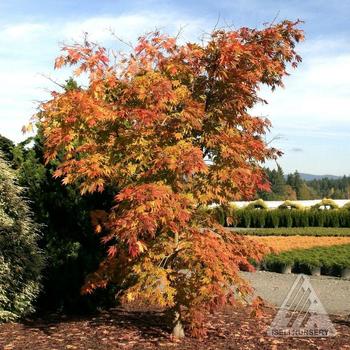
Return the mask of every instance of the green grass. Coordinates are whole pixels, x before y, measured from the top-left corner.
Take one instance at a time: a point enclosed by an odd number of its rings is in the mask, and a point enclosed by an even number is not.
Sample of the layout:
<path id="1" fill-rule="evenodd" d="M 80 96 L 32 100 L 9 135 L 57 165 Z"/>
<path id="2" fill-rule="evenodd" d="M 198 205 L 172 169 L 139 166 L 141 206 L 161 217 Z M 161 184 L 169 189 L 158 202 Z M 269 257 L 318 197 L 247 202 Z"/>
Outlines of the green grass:
<path id="1" fill-rule="evenodd" d="M 293 236 L 297 235 L 304 236 L 350 236 L 350 228 L 342 228 L 320 227 L 288 227 L 286 228 L 231 228 L 232 231 L 244 234 L 244 235 L 265 236 Z"/>
<path id="2" fill-rule="evenodd" d="M 294 265 L 294 267 L 301 268 L 305 267 L 309 268 L 316 267 L 320 267 L 332 272 L 350 267 L 350 243 L 345 245 L 341 245 L 326 247 L 318 247 L 307 249 L 296 249 L 276 254 L 270 254 L 266 256 L 263 262 L 263 266 L 269 270 L 273 270 L 279 267 L 289 265 Z"/>

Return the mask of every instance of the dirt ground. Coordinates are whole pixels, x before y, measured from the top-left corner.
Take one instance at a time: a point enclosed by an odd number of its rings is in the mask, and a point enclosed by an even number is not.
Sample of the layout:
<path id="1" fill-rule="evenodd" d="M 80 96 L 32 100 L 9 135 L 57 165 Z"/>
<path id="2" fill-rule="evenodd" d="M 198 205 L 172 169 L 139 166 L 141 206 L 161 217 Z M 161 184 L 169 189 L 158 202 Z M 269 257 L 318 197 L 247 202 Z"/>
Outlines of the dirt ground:
<path id="1" fill-rule="evenodd" d="M 350 280 L 327 276 L 321 275 L 323 276 L 308 276 L 310 282 L 327 313 L 337 315 L 350 315 Z M 279 307 L 281 306 L 284 299 L 288 293 L 298 275 L 296 274 L 283 274 L 265 271 L 259 271 L 252 273 L 246 272 L 242 272 L 242 276 L 254 287 L 256 294 L 261 297 L 269 304 Z"/>
<path id="2" fill-rule="evenodd" d="M 72 317 L 53 315 L 43 318 L 37 318 L 16 323 L 0 325 L 0 349 L 6 350 L 15 349 L 39 350 L 44 349 L 56 350 L 67 349 L 80 349 L 84 350 L 101 349 L 192 349 L 200 350 L 221 349 L 298 349 L 350 349 L 350 321 L 344 316 L 331 317 L 337 332 L 336 337 L 322 338 L 277 338 L 267 336 L 266 331 L 271 323 L 276 311 L 270 308 L 266 308 L 263 317 L 259 318 L 252 317 L 247 309 L 230 308 L 211 317 L 208 324 L 209 328 L 208 336 L 202 341 L 191 338 L 176 342 L 172 341 L 169 335 L 170 329 L 164 326 L 164 313 L 157 311 L 133 311 L 117 308 L 88 317 Z"/>

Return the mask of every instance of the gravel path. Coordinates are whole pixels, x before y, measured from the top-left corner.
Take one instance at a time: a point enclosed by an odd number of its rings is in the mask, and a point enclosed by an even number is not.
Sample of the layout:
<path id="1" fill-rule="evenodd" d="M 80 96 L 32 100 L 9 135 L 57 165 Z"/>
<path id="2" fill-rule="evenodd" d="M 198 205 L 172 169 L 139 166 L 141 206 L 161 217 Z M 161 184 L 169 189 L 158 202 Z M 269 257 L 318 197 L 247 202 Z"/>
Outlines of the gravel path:
<path id="1" fill-rule="evenodd" d="M 316 293 L 324 307 L 329 314 L 340 315 L 350 315 L 350 280 L 346 280 L 334 277 L 322 276 L 308 276 Z M 242 273 L 247 280 L 249 280 L 256 291 L 256 294 L 260 296 L 269 303 L 274 305 L 280 307 L 298 275 L 294 274 L 284 274 L 262 271 L 258 271 L 253 273 L 245 272 Z"/>

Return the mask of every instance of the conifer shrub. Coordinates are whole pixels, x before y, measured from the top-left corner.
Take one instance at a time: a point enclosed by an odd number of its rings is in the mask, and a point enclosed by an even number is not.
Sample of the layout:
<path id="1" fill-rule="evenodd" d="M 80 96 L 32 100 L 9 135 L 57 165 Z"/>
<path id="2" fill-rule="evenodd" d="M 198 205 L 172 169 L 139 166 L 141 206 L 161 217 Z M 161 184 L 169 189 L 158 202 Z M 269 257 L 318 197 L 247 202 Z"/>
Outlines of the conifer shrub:
<path id="1" fill-rule="evenodd" d="M 303 227 L 308 227 L 309 225 L 309 217 L 308 212 L 307 210 L 303 210 L 301 211 L 300 226 Z"/>
<path id="2" fill-rule="evenodd" d="M 301 225 L 301 219 L 300 221 L 301 217 L 301 211 L 297 210 L 292 210 L 291 212 L 292 226 L 295 227 L 300 227 Z"/>
<path id="3" fill-rule="evenodd" d="M 253 205 L 242 208 L 229 207 L 229 210 L 220 209 L 217 207 L 215 215 L 220 223 L 224 222 L 226 226 L 242 227 L 249 228 L 257 228 L 300 227 L 331 227 L 335 228 L 342 227 L 350 227 L 350 210 L 341 208 L 339 209 L 317 209 L 314 207 L 309 209 L 301 207 L 300 209 L 281 209 L 281 207 L 274 209 L 255 209 Z M 228 215 L 231 218 L 228 223 L 227 219 Z"/>
<path id="4" fill-rule="evenodd" d="M 301 236 L 328 237 L 350 237 L 350 228 L 345 228 L 315 227 L 292 227 L 288 228 L 284 227 L 274 228 L 266 228 L 248 228 L 250 229 L 242 228 L 238 229 L 239 233 L 244 235 L 259 236 Z"/>
<path id="5" fill-rule="evenodd" d="M 316 209 L 322 209 L 320 208 L 329 209 L 339 209 L 339 207 L 337 203 L 333 200 L 328 198 L 323 198 L 322 201 L 316 204 L 311 208 Z"/>
<path id="6" fill-rule="evenodd" d="M 349 210 L 350 210 L 350 201 L 348 202 L 347 203 L 343 205 L 342 209 Z"/>
<path id="7" fill-rule="evenodd" d="M 250 202 L 246 207 L 246 209 L 268 209 L 268 207 L 266 203 L 261 199 L 257 199 L 257 200 Z"/>
<path id="8" fill-rule="evenodd" d="M 257 227 L 259 227 L 264 228 L 266 224 L 267 211 L 263 210 L 259 210 L 258 212 L 257 219 Z"/>
<path id="9" fill-rule="evenodd" d="M 239 216 L 241 220 L 240 223 L 242 224 L 239 226 L 250 228 L 252 223 L 252 215 L 253 211 L 250 209 L 241 209 L 239 212 L 240 215 Z"/>
<path id="10" fill-rule="evenodd" d="M 328 211 L 328 219 L 327 226 L 330 227 L 339 227 L 340 225 L 340 214 L 339 210 L 337 210 L 333 212 L 335 213 L 330 213 L 332 212 Z"/>
<path id="11" fill-rule="evenodd" d="M 302 204 L 299 203 L 294 201 L 286 200 L 285 202 L 281 204 L 278 208 L 281 209 L 302 209 L 304 208 Z"/>
<path id="12" fill-rule="evenodd" d="M 269 220 L 269 227 L 278 228 L 280 224 L 280 214 L 278 210 L 271 210 L 268 212 Z"/>
<path id="13" fill-rule="evenodd" d="M 281 222 L 280 226 L 283 227 L 292 227 L 293 225 L 293 223 L 292 212 L 288 210 L 280 210 L 279 213 L 281 217 Z"/>
<path id="14" fill-rule="evenodd" d="M 221 225 L 225 225 L 226 223 L 226 218 L 227 216 L 222 206 L 217 206 L 213 208 L 212 207 L 212 211 L 215 218 L 217 222 Z"/>
<path id="15" fill-rule="evenodd" d="M 320 227 L 324 227 L 325 221 L 326 212 L 321 210 L 316 210 L 318 211 L 314 211 L 315 222 L 315 226 Z"/>
<path id="16" fill-rule="evenodd" d="M 343 208 L 338 211 L 339 215 L 339 226 L 342 227 L 350 227 L 350 214 L 349 210 Z"/>
<path id="17" fill-rule="evenodd" d="M 28 204 L 22 196 L 22 188 L 17 185 L 14 172 L 4 160 L 0 157 L 0 322 L 8 321 L 12 321 L 24 316 L 34 311 L 34 302 L 40 290 L 40 277 L 43 264 L 43 256 L 37 244 L 38 236 L 38 226 L 33 222 Z"/>

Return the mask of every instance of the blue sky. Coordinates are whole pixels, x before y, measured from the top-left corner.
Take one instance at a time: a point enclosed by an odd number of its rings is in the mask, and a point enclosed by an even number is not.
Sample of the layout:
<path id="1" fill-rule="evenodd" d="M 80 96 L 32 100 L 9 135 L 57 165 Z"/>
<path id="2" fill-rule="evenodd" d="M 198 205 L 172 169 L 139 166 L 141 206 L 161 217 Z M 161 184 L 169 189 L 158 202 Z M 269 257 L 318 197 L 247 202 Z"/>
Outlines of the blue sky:
<path id="1" fill-rule="evenodd" d="M 120 37 L 133 41 L 142 33 L 157 28 L 173 34 L 183 27 L 183 40 L 198 40 L 203 33 L 212 30 L 219 17 L 221 25 L 261 27 L 267 21 L 300 18 L 306 22 L 303 26 L 307 40 L 298 47 L 304 63 L 285 80 L 286 88 L 272 93 L 264 89 L 260 93 L 270 102 L 266 107 L 257 106 L 253 112 L 258 115 L 267 116 L 274 125 L 268 140 L 276 138 L 272 145 L 283 150 L 285 155 L 278 161 L 287 172 L 298 171 L 320 174 L 350 175 L 349 149 L 350 128 L 350 1 L 296 0 L 268 0 L 164 1 L 149 0 L 135 1 L 101 0 L 97 1 L 63 0 L 1 0 L 0 5 L 0 77 L 2 83 L 0 87 L 0 133 L 16 141 L 22 140 L 21 128 L 35 111 L 38 101 L 48 99 L 48 91 L 55 87 L 45 76 L 63 81 L 70 75 L 68 70 L 54 72 L 53 67 L 54 58 L 59 54 L 59 43 L 81 39 L 84 32 L 88 32 L 91 38 L 111 48 L 118 45 L 110 35 L 111 29 Z"/>

